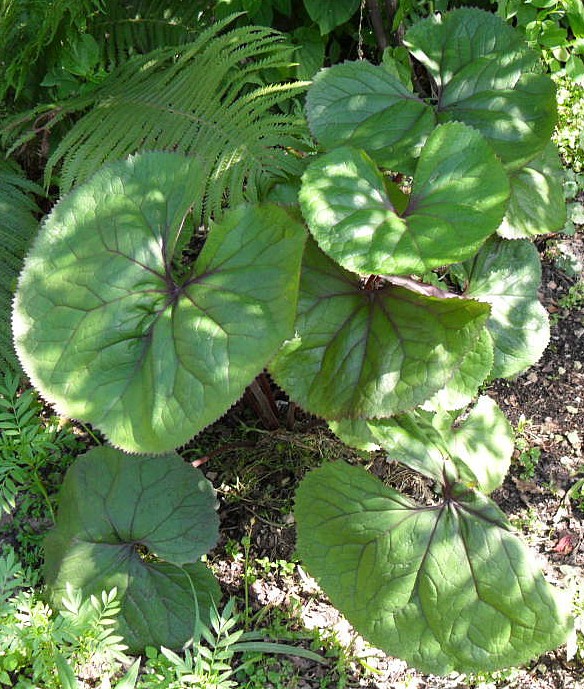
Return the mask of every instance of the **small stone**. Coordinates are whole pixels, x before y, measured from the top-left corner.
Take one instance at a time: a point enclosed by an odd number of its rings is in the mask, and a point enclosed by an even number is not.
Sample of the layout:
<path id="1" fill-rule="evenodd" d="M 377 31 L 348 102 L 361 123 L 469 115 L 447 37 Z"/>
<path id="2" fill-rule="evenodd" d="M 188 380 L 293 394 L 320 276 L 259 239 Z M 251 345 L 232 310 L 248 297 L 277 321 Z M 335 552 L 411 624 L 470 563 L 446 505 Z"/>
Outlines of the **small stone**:
<path id="1" fill-rule="evenodd" d="M 553 290 L 557 289 L 557 285 L 554 281 L 550 281 L 547 283 L 547 287 L 552 290 Z"/>
<path id="2" fill-rule="evenodd" d="M 564 367 L 560 366 L 558 368 L 558 374 L 560 375 L 564 375 L 566 373 L 566 369 Z"/>
<path id="3" fill-rule="evenodd" d="M 583 365 L 581 361 L 574 361 L 573 364 L 574 369 L 579 371 L 580 370 L 582 369 Z"/>
<path id="4" fill-rule="evenodd" d="M 567 405 L 566 408 L 567 412 L 571 414 L 578 414 L 579 412 L 578 408 L 575 407 L 570 405 Z"/>
<path id="5" fill-rule="evenodd" d="M 566 436 L 571 445 L 575 448 L 580 448 L 582 444 L 582 442 L 577 431 L 571 431 L 566 434 Z"/>

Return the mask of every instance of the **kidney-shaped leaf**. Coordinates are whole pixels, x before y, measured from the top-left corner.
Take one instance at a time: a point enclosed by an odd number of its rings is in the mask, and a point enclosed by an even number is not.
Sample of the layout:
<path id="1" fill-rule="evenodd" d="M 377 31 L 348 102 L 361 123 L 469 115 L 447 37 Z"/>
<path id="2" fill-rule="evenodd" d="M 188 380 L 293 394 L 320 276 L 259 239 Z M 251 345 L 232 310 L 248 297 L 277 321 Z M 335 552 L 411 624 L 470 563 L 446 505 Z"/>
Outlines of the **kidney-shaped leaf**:
<path id="1" fill-rule="evenodd" d="M 200 471 L 191 467 L 175 454 L 133 457 L 112 448 L 100 447 L 91 450 L 75 462 L 68 471 L 61 489 L 56 527 L 46 538 L 45 547 L 46 578 L 54 604 L 59 606 L 68 584 L 81 591 L 84 597 L 117 587 L 121 599 L 120 632 L 134 651 L 147 645 L 181 647 L 192 635 L 197 603 L 203 616 L 207 616 L 213 599 L 218 600 L 220 592 L 216 579 L 199 559 L 216 543 L 218 536 L 218 520 L 213 489 Z"/>
<path id="2" fill-rule="evenodd" d="M 512 532 L 503 513 L 486 497 L 462 487 L 451 487 L 443 503 L 435 506 L 418 506 L 360 468 L 336 462 L 309 473 L 298 490 L 296 504 L 299 554 L 332 601 L 364 637 L 374 645 L 428 673 L 488 671 L 520 664 L 566 641 L 567 622 L 558 596 L 544 579 L 529 551 Z"/>
<path id="3" fill-rule="evenodd" d="M 307 95 L 306 110 L 310 129 L 321 145 L 328 149 L 344 144 L 364 149 L 379 165 L 408 174 L 412 173 L 422 145 L 434 127 L 435 117 L 431 107 L 405 87 L 403 83 L 383 67 L 361 60 L 357 62 L 346 62 L 321 71 L 316 75 Z"/>
<path id="4" fill-rule="evenodd" d="M 405 211 L 399 215 L 393 206 L 384 177 L 370 158 L 361 151 L 345 147 L 336 149 L 314 161 L 305 172 L 299 197 L 304 216 L 312 233 L 323 250 L 347 269 L 361 273 L 403 274 L 420 273 L 473 256 L 486 238 L 498 228 L 504 215 L 509 192 L 509 183 L 504 168 L 478 132 L 460 123 L 452 123 L 435 129 L 426 142 L 417 165 L 411 197 Z"/>
<path id="5" fill-rule="evenodd" d="M 494 342 L 494 366 L 491 374 L 493 378 L 518 375 L 539 360 L 549 341 L 550 333 L 547 312 L 538 299 L 538 290 L 541 278 L 541 264 L 537 250 L 529 240 L 516 240 L 510 241 L 493 238 L 486 243 L 474 259 L 463 264 L 461 273 L 467 283 L 465 295 L 490 303 L 492 311 L 486 326 Z"/>
<path id="6" fill-rule="evenodd" d="M 15 344 L 24 367 L 40 392 L 65 414 L 97 425 L 114 444 L 130 451 L 161 452 L 179 446 L 227 410 L 233 404 L 290 333 L 294 318 L 299 269 L 305 234 L 303 227 L 292 221 L 286 211 L 275 206 L 238 208 L 212 228 L 190 274 L 174 273 L 185 217 L 203 185 L 198 160 L 173 154 L 149 153 L 103 168 L 94 178 L 65 197 L 53 210 L 28 257 L 19 284 L 14 313 Z"/>
<path id="7" fill-rule="evenodd" d="M 444 386 L 478 338 L 489 313 L 486 305 L 467 299 L 428 297 L 389 283 L 379 289 L 364 289 L 358 276 L 342 269 L 318 249 L 314 242 L 308 242 L 304 256 L 295 337 L 286 342 L 270 366 L 277 381 L 305 409 L 329 419 L 389 416 L 422 403 Z"/>

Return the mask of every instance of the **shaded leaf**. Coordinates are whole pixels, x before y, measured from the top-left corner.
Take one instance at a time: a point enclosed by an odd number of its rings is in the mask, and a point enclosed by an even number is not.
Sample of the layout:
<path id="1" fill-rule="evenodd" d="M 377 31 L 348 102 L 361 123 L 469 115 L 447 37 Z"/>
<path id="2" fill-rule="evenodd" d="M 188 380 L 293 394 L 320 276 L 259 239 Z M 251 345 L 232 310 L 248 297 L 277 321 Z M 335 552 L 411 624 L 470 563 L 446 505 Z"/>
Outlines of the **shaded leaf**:
<path id="1" fill-rule="evenodd" d="M 277 206 L 242 207 L 225 215 L 220 224 L 212 227 L 200 255 L 185 276 L 179 262 L 186 215 L 196 202 L 202 168 L 197 161 L 174 154 L 149 153 L 103 168 L 90 182 L 77 188 L 54 208 L 28 257 L 19 285 L 14 314 L 16 348 L 27 372 L 41 393 L 66 415 L 95 424 L 114 444 L 131 451 L 160 452 L 179 446 L 227 410 L 235 402 L 290 333 L 294 319 L 299 267 L 306 232 Z"/>
<path id="2" fill-rule="evenodd" d="M 440 266 L 473 256 L 485 239 L 497 229 L 503 217 L 509 193 L 509 184 L 503 167 L 478 132 L 459 123 L 453 123 L 436 128 L 426 142 L 417 165 L 409 204 L 403 213 L 398 213 L 388 192 L 389 184 L 366 153 L 345 147 L 336 149 L 314 161 L 305 172 L 299 197 L 304 216 L 321 249 L 348 270 L 365 274 L 420 274 Z"/>
<path id="3" fill-rule="evenodd" d="M 304 0 L 304 5 L 311 19 L 318 24 L 321 34 L 328 34 L 336 27 L 347 22 L 359 8 L 360 0 L 334 0 L 334 2 L 318 0 Z"/>
<path id="4" fill-rule="evenodd" d="M 357 276 L 342 269 L 310 242 L 304 254 L 295 337 L 285 343 L 270 367 L 278 383 L 305 409 L 329 419 L 388 416 L 421 403 L 442 388 L 477 340 L 488 315 L 488 307 L 467 299 L 427 297 L 389 283 L 377 290 L 364 289 Z"/>
<path id="5" fill-rule="evenodd" d="M 140 650 L 147 645 L 181 647 L 192 635 L 196 611 L 195 594 L 202 615 L 206 620 L 212 601 L 220 597 L 219 587 L 213 575 L 199 559 L 216 543 L 218 536 L 218 520 L 213 489 L 200 470 L 192 468 L 177 455 L 131 457 L 113 448 L 99 447 L 91 450 L 76 461 L 67 473 L 60 494 L 56 528 L 47 536 L 45 543 L 45 573 L 53 604 L 59 606 L 69 584 L 86 598 L 116 587 L 121 604 L 119 630 L 131 650 Z"/>
<path id="6" fill-rule="evenodd" d="M 437 15 L 419 22 L 407 31 L 404 42 L 411 52 L 428 70 L 436 82 L 436 108 L 439 121 L 459 120 L 478 129 L 488 141 L 506 166 L 511 169 L 518 169 L 542 152 L 550 140 L 556 117 L 555 87 L 548 75 L 536 74 L 540 70 L 538 53 L 526 47 L 518 33 L 493 14 L 476 9 L 462 8 L 441 16 Z"/>
<path id="7" fill-rule="evenodd" d="M 316 577 L 333 603 L 371 644 L 427 673 L 446 674 L 454 670 L 461 672 L 489 671 L 523 663 L 565 641 L 567 630 L 566 616 L 557 593 L 545 581 L 529 551 L 512 532 L 503 513 L 487 497 L 459 486 L 451 486 L 446 500 L 435 506 L 418 506 L 361 469 L 338 462 L 309 473 L 298 490 L 295 511 L 298 528 L 298 552 L 312 575 Z"/>

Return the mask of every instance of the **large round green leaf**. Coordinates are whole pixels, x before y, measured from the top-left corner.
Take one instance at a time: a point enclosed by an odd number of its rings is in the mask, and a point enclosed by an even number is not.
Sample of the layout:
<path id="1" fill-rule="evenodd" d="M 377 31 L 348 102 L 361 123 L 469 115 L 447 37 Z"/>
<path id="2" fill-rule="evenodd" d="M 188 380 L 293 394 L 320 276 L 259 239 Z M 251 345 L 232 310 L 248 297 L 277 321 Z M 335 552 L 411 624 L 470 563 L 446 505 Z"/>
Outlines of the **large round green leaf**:
<path id="1" fill-rule="evenodd" d="M 541 264 L 537 250 L 529 240 L 506 241 L 494 238 L 486 243 L 474 259 L 456 268 L 466 284 L 465 295 L 489 303 L 492 310 L 486 326 L 494 343 L 494 365 L 491 374 L 493 378 L 514 376 L 520 374 L 539 360 L 549 341 L 550 333 L 547 313 L 537 297 L 541 279 Z"/>
<path id="2" fill-rule="evenodd" d="M 181 234 L 190 207 L 200 198 L 201 168 L 197 161 L 174 154 L 149 153 L 106 167 L 62 200 L 51 213 L 29 255 L 19 284 L 14 313 L 15 344 L 24 368 L 43 395 L 66 415 L 90 422 L 104 432 L 112 443 L 129 451 L 162 452 L 182 444 L 230 408 L 289 334 L 294 320 L 299 270 L 305 231 L 279 206 L 243 207 L 229 213 L 210 230 L 202 251 L 186 276 L 179 271 Z"/>
<path id="3" fill-rule="evenodd" d="M 113 448 L 99 447 L 90 451 L 77 460 L 68 471 L 61 489 L 56 527 L 45 540 L 45 573 L 53 603 L 59 607 L 68 584 L 81 591 L 84 597 L 117 587 L 121 599 L 120 632 L 132 650 L 142 650 L 146 645 L 180 647 L 192 636 L 197 604 L 203 617 L 207 617 L 212 601 L 220 599 L 220 591 L 216 580 L 200 559 L 218 540 L 218 527 L 214 491 L 200 470 L 194 469 L 175 454 L 133 457 Z"/>
<path id="4" fill-rule="evenodd" d="M 509 194 L 509 183 L 504 168 L 478 132 L 460 123 L 452 123 L 435 129 L 426 142 L 416 168 L 412 192 L 406 209 L 400 214 L 394 206 L 388 184 L 374 163 L 364 152 L 345 147 L 338 148 L 314 161 L 305 172 L 299 197 L 305 219 L 320 248 L 348 270 L 364 274 L 420 274 L 440 266 L 454 263 L 474 255 L 482 244 L 499 226 L 504 215 Z"/>
<path id="5" fill-rule="evenodd" d="M 375 66 L 365 60 L 336 65 L 317 74 L 307 96 L 306 109 L 310 128 L 323 147 L 330 149 L 343 144 L 364 149 L 381 166 L 411 174 L 422 145 L 434 127 L 435 117 L 431 107 L 406 88 L 398 79 L 381 66 Z"/>
<path id="6" fill-rule="evenodd" d="M 361 469 L 338 462 L 309 473 L 297 491 L 295 515 L 298 527 L 298 553 L 331 600 L 370 643 L 428 673 L 489 671 L 523 663 L 564 642 L 567 634 L 566 615 L 558 594 L 545 581 L 529 551 L 513 533 L 504 515 L 490 499 L 461 485 L 445 486 L 445 500 L 434 506 L 418 506 Z"/>
<path id="7" fill-rule="evenodd" d="M 487 305 L 467 299 L 428 297 L 388 283 L 380 289 L 364 289 L 358 276 L 342 269 L 318 249 L 314 242 L 308 242 L 304 257 L 295 337 L 286 342 L 270 367 L 278 383 L 304 408 L 328 419 L 389 416 L 422 403 L 445 385 L 479 337 L 489 312 Z"/>

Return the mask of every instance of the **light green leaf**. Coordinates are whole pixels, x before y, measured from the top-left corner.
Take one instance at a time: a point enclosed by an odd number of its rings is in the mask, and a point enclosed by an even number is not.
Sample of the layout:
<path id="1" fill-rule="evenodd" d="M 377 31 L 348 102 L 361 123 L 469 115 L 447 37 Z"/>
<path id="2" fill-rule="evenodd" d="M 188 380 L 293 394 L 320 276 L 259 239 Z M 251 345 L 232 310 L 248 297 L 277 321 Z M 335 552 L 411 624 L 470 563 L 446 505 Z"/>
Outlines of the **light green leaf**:
<path id="1" fill-rule="evenodd" d="M 474 255 L 485 239 L 499 227 L 504 214 L 509 193 L 509 183 L 503 167 L 478 132 L 458 122 L 436 128 L 426 142 L 417 165 L 409 204 L 403 213 L 398 213 L 393 205 L 386 181 L 374 163 L 364 152 L 342 146 L 316 159 L 305 172 L 299 197 L 304 216 L 321 249 L 348 270 L 365 274 L 420 274 L 437 267 Z"/>
<path id="2" fill-rule="evenodd" d="M 418 506 L 361 469 L 338 462 L 309 473 L 298 490 L 295 511 L 298 528 L 298 550 L 310 573 L 317 579 L 333 603 L 370 643 L 428 673 L 490 671 L 520 664 L 564 642 L 567 634 L 566 616 L 559 596 L 545 581 L 530 552 L 512 532 L 503 513 L 488 498 L 459 485 L 447 486 L 444 501 L 434 506 Z"/>
<path id="3" fill-rule="evenodd" d="M 535 74 L 525 74 L 517 80 L 513 90 L 485 90 L 453 103 L 439 114 L 439 122 L 457 120 L 478 129 L 490 144 L 508 170 L 520 169 L 544 150 L 548 144 L 556 122 L 556 100 L 554 83 L 547 75 Z"/>
<path id="4" fill-rule="evenodd" d="M 549 322 L 546 310 L 539 302 L 537 293 L 541 279 L 541 265 L 537 249 L 527 240 L 510 241 L 493 238 L 487 242 L 475 258 L 461 267 L 466 283 L 465 295 L 491 304 L 491 315 L 486 325 L 494 344 L 494 366 L 491 374 L 493 378 L 515 376 L 527 369 L 539 360 L 549 341 Z"/>
<path id="5" fill-rule="evenodd" d="M 375 420 L 359 419 L 344 419 L 337 421 L 328 421 L 327 423 L 332 432 L 340 438 L 347 445 L 363 452 L 373 452 L 382 449 L 376 437 L 370 428 L 370 421 L 375 425 Z"/>
<path id="6" fill-rule="evenodd" d="M 75 462 L 67 473 L 60 494 L 56 528 L 47 537 L 45 543 L 45 574 L 54 606 L 59 606 L 69 584 L 86 598 L 116 587 L 122 605 L 118 630 L 131 650 L 142 650 L 146 645 L 180 647 L 192 636 L 195 615 L 195 595 L 202 615 L 206 620 L 213 599 L 217 601 L 221 594 L 216 580 L 199 558 L 216 543 L 218 536 L 218 520 L 213 489 L 200 471 L 191 467 L 175 454 L 132 457 L 112 448 L 98 447 L 88 452 Z"/>
<path id="7" fill-rule="evenodd" d="M 511 175 L 511 196 L 505 217 L 498 231 L 499 236 L 509 239 L 528 238 L 542 234 L 560 231 L 564 226 L 566 219 L 566 205 L 563 191 L 560 161 L 556 148 L 550 144 L 544 154 Z"/>
<path id="8" fill-rule="evenodd" d="M 365 150 L 380 166 L 409 174 L 413 173 L 414 163 L 424 142 L 434 127 L 435 118 L 431 107 L 409 90 L 401 81 L 382 66 L 375 66 L 365 61 L 343 63 L 322 71 L 316 75 L 307 95 L 306 110 L 310 128 L 321 145 L 329 149 L 345 144 Z"/>
<path id="9" fill-rule="evenodd" d="M 460 472 L 463 479 L 477 486 L 479 490 L 488 494 L 501 486 L 509 469 L 511 458 L 514 448 L 514 435 L 512 427 L 495 401 L 487 396 L 481 396 L 464 421 L 449 433 L 447 437 L 450 455 Z"/>
<path id="10" fill-rule="evenodd" d="M 422 403 L 444 386 L 467 352 L 476 343 L 488 315 L 488 306 L 467 299 L 428 297 L 388 283 L 379 289 L 365 289 L 357 276 L 342 269 L 310 242 L 304 256 L 298 312 L 294 338 L 286 342 L 270 367 L 278 383 L 305 409 L 328 419 L 389 416 Z"/>
<path id="11" fill-rule="evenodd" d="M 150 153 L 107 166 L 61 201 L 51 213 L 26 262 L 19 285 L 14 312 L 15 345 L 25 369 L 41 393 L 64 414 L 89 422 L 104 432 L 113 444 L 130 451 L 161 452 L 181 445 L 227 410 L 240 396 L 290 333 L 294 320 L 298 277 L 305 232 L 283 209 L 271 205 L 242 207 L 229 213 L 211 229 L 197 260 L 185 276 L 180 253 L 188 210 L 200 200 L 201 170 L 197 160 L 174 154 Z"/>
<path id="12" fill-rule="evenodd" d="M 304 5 L 311 19 L 319 25 L 321 34 L 328 34 L 336 27 L 347 22 L 359 8 L 360 0 L 304 0 Z"/>

